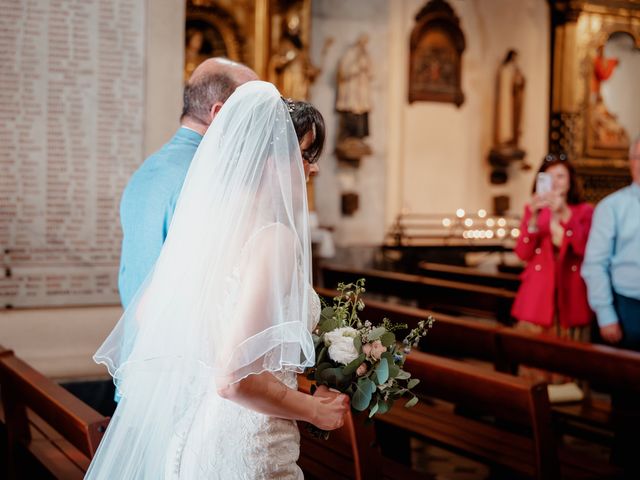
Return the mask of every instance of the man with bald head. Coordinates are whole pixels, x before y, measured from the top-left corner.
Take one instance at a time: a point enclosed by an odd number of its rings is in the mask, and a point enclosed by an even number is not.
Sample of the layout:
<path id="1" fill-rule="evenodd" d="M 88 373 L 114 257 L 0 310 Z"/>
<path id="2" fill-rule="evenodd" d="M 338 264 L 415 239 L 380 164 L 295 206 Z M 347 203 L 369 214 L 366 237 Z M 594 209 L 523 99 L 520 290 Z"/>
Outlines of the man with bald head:
<path id="1" fill-rule="evenodd" d="M 174 136 L 161 149 L 149 156 L 131 178 L 123 193 L 120 208 L 123 237 L 119 278 L 119 288 L 122 304 L 126 309 L 156 262 L 166 237 L 181 189 L 192 159 L 204 134 L 224 103 L 238 86 L 248 81 L 257 80 L 257 75 L 250 68 L 223 58 L 211 58 L 200 64 L 194 71 L 184 88 L 184 103 L 180 127 Z"/>

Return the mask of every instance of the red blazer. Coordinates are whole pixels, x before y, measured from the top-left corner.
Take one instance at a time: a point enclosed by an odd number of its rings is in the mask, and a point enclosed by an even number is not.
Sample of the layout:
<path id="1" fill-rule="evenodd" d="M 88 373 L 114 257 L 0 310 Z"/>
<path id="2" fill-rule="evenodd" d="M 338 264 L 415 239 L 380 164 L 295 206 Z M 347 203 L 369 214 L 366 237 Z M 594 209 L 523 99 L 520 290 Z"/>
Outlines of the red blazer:
<path id="1" fill-rule="evenodd" d="M 565 233 L 561 247 L 555 256 L 551 238 L 550 227 L 551 212 L 547 207 L 541 210 L 538 219 L 538 232 L 529 234 L 527 227 L 531 214 L 529 206 L 526 207 L 515 252 L 527 264 L 521 276 L 521 284 L 512 308 L 512 314 L 516 319 L 551 328 L 556 312 L 561 326 L 566 327 L 584 326 L 590 324 L 593 314 L 587 302 L 586 285 L 581 277 L 580 272 L 593 214 L 593 207 L 586 203 L 569 206 L 572 212 L 571 217 L 567 223 L 563 223 Z"/>

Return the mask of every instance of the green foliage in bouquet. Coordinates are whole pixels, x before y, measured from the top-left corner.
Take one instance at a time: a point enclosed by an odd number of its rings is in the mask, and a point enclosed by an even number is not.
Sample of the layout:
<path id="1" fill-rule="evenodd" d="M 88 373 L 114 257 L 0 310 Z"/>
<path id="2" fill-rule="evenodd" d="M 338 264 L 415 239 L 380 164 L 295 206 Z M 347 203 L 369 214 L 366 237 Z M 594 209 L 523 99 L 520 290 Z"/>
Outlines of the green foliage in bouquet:
<path id="1" fill-rule="evenodd" d="M 334 304 L 323 308 L 319 323 L 313 335 L 316 352 L 316 365 L 309 373 L 309 378 L 317 383 L 340 391 L 351 397 L 351 405 L 355 410 L 362 411 L 368 410 L 370 417 L 387 412 L 396 400 L 405 395 L 412 396 L 404 407 L 413 407 L 419 400 L 411 391 L 420 381 L 402 369 L 406 355 L 410 352 L 411 346 L 417 346 L 421 338 L 425 336 L 434 323 L 433 317 L 429 317 L 418 324 L 404 339 L 400 345 L 397 341 L 394 331 L 407 328 L 407 324 L 395 324 L 385 317 L 380 325 L 374 325 L 369 321 L 362 321 L 357 314 L 364 309 L 364 303 L 361 297 L 365 290 L 364 286 L 365 280 L 361 278 L 354 283 L 338 285 L 339 295 L 333 298 Z"/>

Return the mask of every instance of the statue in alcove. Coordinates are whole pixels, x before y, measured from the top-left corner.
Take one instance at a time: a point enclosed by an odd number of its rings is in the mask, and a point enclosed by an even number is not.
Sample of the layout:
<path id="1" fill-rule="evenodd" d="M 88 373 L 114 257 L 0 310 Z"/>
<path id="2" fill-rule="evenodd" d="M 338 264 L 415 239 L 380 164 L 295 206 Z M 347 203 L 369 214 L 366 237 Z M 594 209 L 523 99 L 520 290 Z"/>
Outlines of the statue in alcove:
<path id="1" fill-rule="evenodd" d="M 593 60 L 593 70 L 591 80 L 590 111 L 590 130 L 591 144 L 594 148 L 609 149 L 617 149 L 624 150 L 628 149 L 630 139 L 625 129 L 619 124 L 616 116 L 608 110 L 604 102 L 601 92 L 601 85 L 611 77 L 619 63 L 618 58 L 606 58 L 604 54 L 604 46 L 600 45 L 597 49 L 597 53 Z"/>
<path id="2" fill-rule="evenodd" d="M 526 81 L 518 63 L 518 54 L 516 50 L 509 49 L 497 70 L 495 88 L 494 119 L 494 132 L 493 146 L 489 155 L 489 161 L 492 167 L 491 182 L 495 184 L 505 183 L 508 179 L 507 168 L 512 162 L 525 159 L 525 152 L 520 146 L 520 142 Z M 531 167 L 523 161 L 523 170 Z"/>
<path id="3" fill-rule="evenodd" d="M 339 159 L 357 164 L 362 157 L 371 154 L 371 149 L 363 139 L 369 136 L 369 114 L 371 110 L 371 93 L 372 65 L 370 57 L 366 49 L 369 39 L 367 35 L 363 33 L 357 40 L 344 54 L 339 61 L 337 76 L 337 90 L 336 109 L 340 117 L 340 123 L 336 153 Z"/>
<path id="4" fill-rule="evenodd" d="M 294 8 L 290 8 L 283 17 L 283 31 L 277 51 L 270 61 L 270 76 L 281 93 L 287 97 L 299 100 L 308 100 L 310 86 L 321 71 L 313 65 L 309 57 L 308 50 L 304 44 L 302 38 L 300 13 Z"/>

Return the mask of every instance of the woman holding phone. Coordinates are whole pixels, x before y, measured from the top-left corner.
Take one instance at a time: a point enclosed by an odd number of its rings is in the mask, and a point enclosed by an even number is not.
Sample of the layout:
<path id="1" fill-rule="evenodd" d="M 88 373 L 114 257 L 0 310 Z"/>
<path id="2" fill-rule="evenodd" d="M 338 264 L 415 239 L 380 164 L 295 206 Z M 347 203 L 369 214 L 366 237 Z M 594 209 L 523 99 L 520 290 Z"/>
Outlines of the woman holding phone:
<path id="1" fill-rule="evenodd" d="M 582 341 L 589 341 L 589 328 L 593 315 L 587 302 L 586 287 L 580 272 L 591 223 L 593 207 L 584 201 L 574 168 L 564 154 L 549 154 L 544 158 L 537 174 L 530 203 L 525 208 L 520 234 L 515 250 L 516 254 L 527 263 L 521 278 L 521 284 L 512 309 L 512 315 L 519 321 L 517 327 L 524 330 Z"/>

